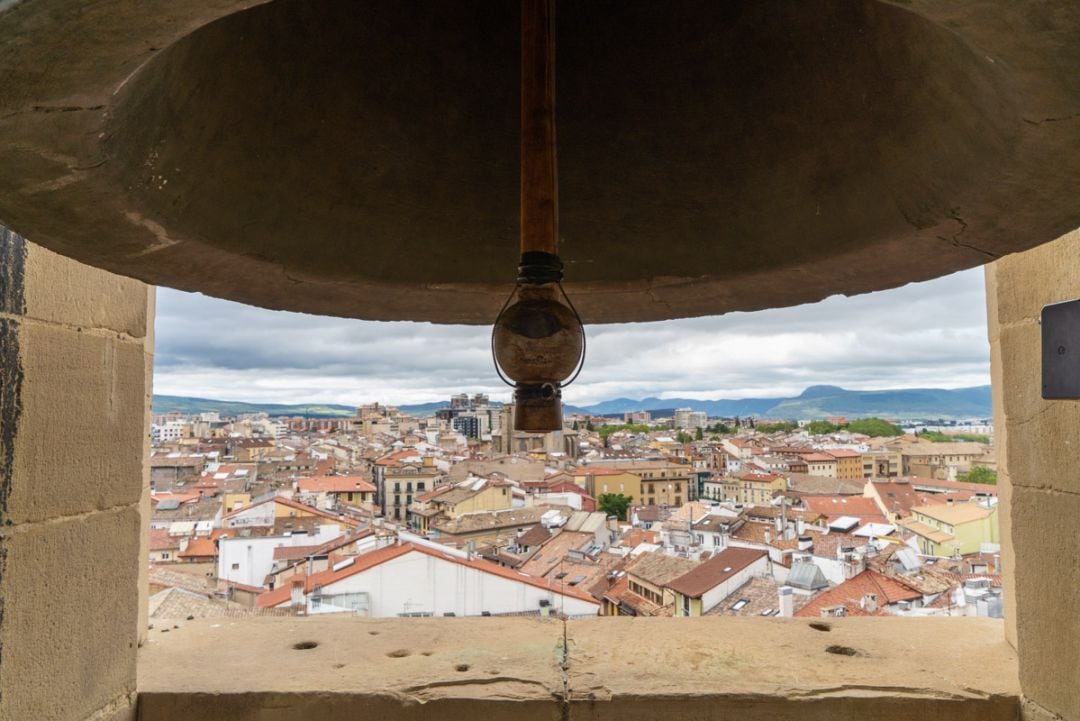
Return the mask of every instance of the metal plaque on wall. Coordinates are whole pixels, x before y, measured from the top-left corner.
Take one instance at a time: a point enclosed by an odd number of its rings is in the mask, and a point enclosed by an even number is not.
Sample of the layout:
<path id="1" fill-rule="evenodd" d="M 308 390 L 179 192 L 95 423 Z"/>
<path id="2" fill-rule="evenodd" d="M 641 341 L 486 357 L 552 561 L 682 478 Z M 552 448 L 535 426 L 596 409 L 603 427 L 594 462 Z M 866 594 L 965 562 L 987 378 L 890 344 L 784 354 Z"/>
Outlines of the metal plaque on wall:
<path id="1" fill-rule="evenodd" d="M 1080 299 L 1044 306 L 1041 316 L 1042 357 L 1042 398 L 1047 399 L 1080 399 Z"/>

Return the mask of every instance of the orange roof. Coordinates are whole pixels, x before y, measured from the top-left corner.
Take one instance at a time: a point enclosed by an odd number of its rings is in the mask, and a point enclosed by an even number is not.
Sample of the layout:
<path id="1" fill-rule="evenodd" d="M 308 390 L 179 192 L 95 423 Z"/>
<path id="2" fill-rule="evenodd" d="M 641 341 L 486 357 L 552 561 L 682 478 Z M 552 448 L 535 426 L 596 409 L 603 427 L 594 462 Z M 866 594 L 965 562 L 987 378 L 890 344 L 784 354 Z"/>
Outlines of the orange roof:
<path id="1" fill-rule="evenodd" d="M 848 495 L 819 495 L 815 496 L 803 496 L 801 500 L 804 506 L 811 511 L 824 515 L 831 521 L 842 516 L 851 516 L 865 521 L 870 520 L 882 522 L 886 521 L 880 509 L 872 498 Z"/>
<path id="2" fill-rule="evenodd" d="M 421 502 L 427 501 L 435 498 L 455 488 L 453 484 L 446 483 L 448 484 L 439 485 L 429 491 L 414 496 L 414 500 Z"/>
<path id="3" fill-rule="evenodd" d="M 362 476 L 338 475 L 318 476 L 298 479 L 299 491 L 306 493 L 338 493 L 361 492 L 375 493 L 376 487 Z"/>
<path id="4" fill-rule="evenodd" d="M 709 560 L 699 564 L 688 572 L 668 583 L 667 587 L 681 594 L 698 599 L 708 591 L 726 581 L 753 563 L 767 556 L 766 551 L 736 547 L 728 547 Z"/>
<path id="5" fill-rule="evenodd" d="M 848 449 L 829 449 L 824 452 L 836 458 L 846 458 L 861 457 L 862 454 Z"/>
<path id="6" fill-rule="evenodd" d="M 151 495 L 151 501 L 155 504 L 165 500 L 176 500 L 182 504 L 195 501 L 203 496 L 199 493 L 157 493 Z"/>
<path id="7" fill-rule="evenodd" d="M 256 507 L 265 503 L 272 502 L 280 504 L 297 510 L 301 510 L 308 513 L 326 518 L 345 525 L 353 526 L 357 525 L 357 521 L 344 517 L 340 517 L 334 514 L 300 502 L 281 496 L 275 496 L 230 512 L 224 515 L 222 519 L 227 519 Z"/>
<path id="8" fill-rule="evenodd" d="M 884 605 L 900 601 L 921 598 L 922 594 L 903 584 L 872 569 L 868 569 L 816 597 L 794 614 L 797 617 L 819 617 L 823 609 L 836 606 L 844 606 L 849 615 L 885 615 L 881 609 Z M 861 601 L 868 594 L 875 594 L 879 610 L 871 614 L 861 607 Z"/>
<path id="9" fill-rule="evenodd" d="M 168 529 L 150 529 L 150 538 L 149 547 L 151 551 L 159 551 L 168 550 L 179 547 L 180 543 L 180 538 L 170 537 Z"/>
<path id="10" fill-rule="evenodd" d="M 186 549 L 178 554 L 179 557 L 218 557 L 218 547 L 210 538 L 195 538 L 189 542 Z"/>
<path id="11" fill-rule="evenodd" d="M 356 556 L 353 564 L 335 571 L 331 568 L 305 578 L 305 594 L 319 584 L 324 588 L 343 579 L 412 552 L 418 552 L 442 560 L 459 564 L 487 573 L 520 582 L 593 603 L 597 603 L 589 593 L 573 587 L 564 588 L 560 585 L 507 568 L 482 559 L 466 559 L 423 546 L 410 543 L 399 543 Z M 292 594 L 289 587 L 275 589 L 259 596 L 257 601 L 260 608 L 272 607 L 287 602 Z"/>
<path id="12" fill-rule="evenodd" d="M 375 465 L 388 466 L 394 466 L 400 464 L 401 462 L 410 458 L 416 458 L 420 456 L 419 450 L 411 449 L 405 449 L 388 454 L 375 461 Z"/>
<path id="13" fill-rule="evenodd" d="M 816 453 L 803 454 L 803 460 L 807 462 L 827 462 L 834 461 L 837 459 L 830 454 L 814 452 Z"/>

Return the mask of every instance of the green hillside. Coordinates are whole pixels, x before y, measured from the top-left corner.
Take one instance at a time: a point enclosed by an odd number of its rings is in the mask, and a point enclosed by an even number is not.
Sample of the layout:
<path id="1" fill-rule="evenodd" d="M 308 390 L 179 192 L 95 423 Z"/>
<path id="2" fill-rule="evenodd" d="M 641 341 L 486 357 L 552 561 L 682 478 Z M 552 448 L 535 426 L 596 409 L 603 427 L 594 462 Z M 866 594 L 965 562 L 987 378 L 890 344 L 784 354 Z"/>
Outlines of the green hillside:
<path id="1" fill-rule="evenodd" d="M 290 404 L 250 403 L 178 396 L 160 395 L 154 394 L 152 406 L 154 413 L 166 413 L 176 411 L 186 415 L 207 412 L 217 412 L 224 416 L 232 416 L 248 413 L 266 413 L 273 416 L 334 417 L 351 417 L 355 415 L 356 408 L 351 406 L 324 404 Z"/>

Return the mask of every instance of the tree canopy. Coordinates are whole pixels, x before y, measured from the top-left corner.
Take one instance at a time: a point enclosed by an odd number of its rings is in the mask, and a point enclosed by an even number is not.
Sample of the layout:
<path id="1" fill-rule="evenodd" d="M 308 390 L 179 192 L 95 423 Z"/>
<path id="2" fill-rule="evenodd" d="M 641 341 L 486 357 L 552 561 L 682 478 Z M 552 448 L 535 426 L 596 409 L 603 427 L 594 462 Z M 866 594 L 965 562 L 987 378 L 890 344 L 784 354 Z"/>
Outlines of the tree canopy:
<path id="1" fill-rule="evenodd" d="M 620 494 L 608 493 L 610 494 L 601 494 L 598 499 L 598 509 L 606 514 L 615 516 L 620 520 L 627 520 L 627 512 L 632 500 L 631 496 Z"/>
<path id="2" fill-rule="evenodd" d="M 870 417 L 851 421 L 846 427 L 850 432 L 866 435 L 873 437 L 894 436 L 904 435 L 904 431 L 897 426 L 882 419 Z"/>
<path id="3" fill-rule="evenodd" d="M 996 485 L 997 481 L 997 472 L 985 466 L 974 466 L 969 472 L 958 474 L 958 480 L 967 482 L 983 484 Z"/>
<path id="4" fill-rule="evenodd" d="M 649 425 L 628 423 L 619 425 L 606 425 L 601 427 L 599 431 L 601 438 L 605 440 L 612 434 L 618 431 L 628 431 L 636 433 L 647 433 L 652 429 Z"/>
<path id="5" fill-rule="evenodd" d="M 808 432 L 813 435 L 821 435 L 833 433 L 840 429 L 839 427 L 831 422 L 826 420 L 813 420 L 807 426 Z"/>

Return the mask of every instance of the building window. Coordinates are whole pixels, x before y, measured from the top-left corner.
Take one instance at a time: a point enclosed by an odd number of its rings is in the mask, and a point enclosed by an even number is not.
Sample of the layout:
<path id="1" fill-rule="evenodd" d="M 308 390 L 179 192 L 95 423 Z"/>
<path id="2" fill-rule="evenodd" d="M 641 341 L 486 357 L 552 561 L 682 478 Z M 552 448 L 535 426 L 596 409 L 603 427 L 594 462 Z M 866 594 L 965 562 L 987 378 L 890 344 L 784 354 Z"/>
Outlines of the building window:
<path id="1" fill-rule="evenodd" d="M 240 564 L 238 563 L 235 563 L 231 564 L 231 570 L 239 570 Z"/>

